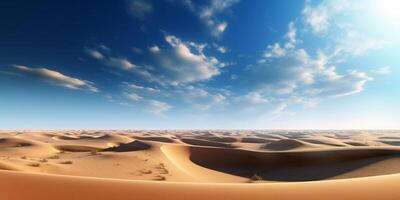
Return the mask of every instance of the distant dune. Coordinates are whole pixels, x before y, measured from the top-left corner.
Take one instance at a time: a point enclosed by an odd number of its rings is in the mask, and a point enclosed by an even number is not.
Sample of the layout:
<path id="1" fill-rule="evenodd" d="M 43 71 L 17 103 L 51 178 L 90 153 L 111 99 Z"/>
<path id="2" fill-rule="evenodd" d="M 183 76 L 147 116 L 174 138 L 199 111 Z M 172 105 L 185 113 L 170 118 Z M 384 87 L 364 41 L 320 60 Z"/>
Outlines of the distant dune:
<path id="1" fill-rule="evenodd" d="M 35 200 L 52 199 L 105 199 L 206 199 L 400 199 L 400 191 L 395 189 L 400 186 L 400 139 L 397 132 L 346 132 L 326 131 L 322 132 L 258 131 L 116 131 L 49 131 L 45 132 L 23 131 L 1 131 L 0 136 L 0 189 L 1 199 L 14 200 L 31 199 Z"/>

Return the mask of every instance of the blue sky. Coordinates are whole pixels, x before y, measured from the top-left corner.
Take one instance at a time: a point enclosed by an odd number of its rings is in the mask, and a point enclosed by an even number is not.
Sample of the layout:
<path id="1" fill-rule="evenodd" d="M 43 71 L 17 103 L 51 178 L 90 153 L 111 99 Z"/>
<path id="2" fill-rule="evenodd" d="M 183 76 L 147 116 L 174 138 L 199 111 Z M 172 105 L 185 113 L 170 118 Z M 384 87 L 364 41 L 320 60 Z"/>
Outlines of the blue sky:
<path id="1" fill-rule="evenodd" d="M 183 0 L 140 0 L 83 2 L 79 1 L 42 1 L 25 2 L 15 1 L 2 2 L 0 8 L 0 128 L 42 129 L 306 129 L 400 129 L 400 75 L 398 71 L 400 46 L 400 15 L 397 11 L 400 7 L 400 3 L 393 0 L 380 1 L 376 0 L 354 1 L 341 0 L 329 1 L 267 1 L 213 0 L 205 1 Z"/>

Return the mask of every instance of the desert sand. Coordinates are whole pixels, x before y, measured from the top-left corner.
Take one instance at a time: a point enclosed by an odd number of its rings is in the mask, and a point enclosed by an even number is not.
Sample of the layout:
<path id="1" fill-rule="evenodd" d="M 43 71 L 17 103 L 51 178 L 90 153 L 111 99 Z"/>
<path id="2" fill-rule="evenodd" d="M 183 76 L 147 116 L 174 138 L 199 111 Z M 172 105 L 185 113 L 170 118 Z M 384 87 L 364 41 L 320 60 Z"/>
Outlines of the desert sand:
<path id="1" fill-rule="evenodd" d="M 0 134 L 0 199 L 42 199 L 122 199 L 291 199 L 400 199 L 400 131 L 331 131 L 237 130 L 199 130 L 143 131 L 125 130 L 94 130 L 10 131 L 2 130 Z"/>

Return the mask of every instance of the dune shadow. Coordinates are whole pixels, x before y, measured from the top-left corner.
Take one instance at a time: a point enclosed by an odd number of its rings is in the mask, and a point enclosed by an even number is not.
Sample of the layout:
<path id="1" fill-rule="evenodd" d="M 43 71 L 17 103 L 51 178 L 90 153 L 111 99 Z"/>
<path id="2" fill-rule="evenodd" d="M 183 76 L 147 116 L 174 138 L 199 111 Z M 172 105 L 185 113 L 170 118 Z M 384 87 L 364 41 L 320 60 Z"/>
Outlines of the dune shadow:
<path id="1" fill-rule="evenodd" d="M 187 144 L 198 146 L 205 146 L 214 147 L 229 148 L 233 148 L 234 146 L 232 144 L 228 143 L 217 142 L 205 140 L 196 139 L 188 138 L 182 138 L 181 141 Z"/>
<path id="2" fill-rule="evenodd" d="M 167 143 L 173 143 L 176 142 L 172 139 L 166 137 L 156 136 L 149 136 L 145 137 L 135 136 L 133 138 L 141 140 L 153 141 Z"/>
<path id="3" fill-rule="evenodd" d="M 126 152 L 135 151 L 146 150 L 151 148 L 151 145 L 148 144 L 140 141 L 139 140 L 135 140 L 135 141 L 129 143 L 123 144 L 121 144 L 117 146 L 104 149 L 101 151 L 110 152 Z"/>
<path id="4" fill-rule="evenodd" d="M 24 147 L 33 146 L 33 144 L 31 142 L 20 139 L 12 138 L 0 138 L 0 148 L 4 148 L 17 147 Z"/>
<path id="5" fill-rule="evenodd" d="M 72 152 L 89 152 L 101 150 L 99 148 L 90 146 L 80 145 L 58 145 L 54 146 L 58 151 Z"/>
<path id="6" fill-rule="evenodd" d="M 378 142 L 382 142 L 382 143 L 394 146 L 400 146 L 400 140 L 396 141 L 385 140 L 381 140 Z"/>
<path id="7" fill-rule="evenodd" d="M 297 152 L 258 152 L 239 149 L 222 149 L 212 148 L 190 147 L 190 160 L 194 163 L 206 168 L 238 176 L 250 178 L 255 175 L 260 176 L 263 180 L 278 181 L 309 181 L 322 180 L 356 170 L 360 168 L 389 158 L 400 157 L 400 151 L 381 149 L 362 149 L 352 150 L 348 149 L 342 150 L 317 151 Z M 378 174 L 370 174 L 373 175 L 380 175 Z"/>

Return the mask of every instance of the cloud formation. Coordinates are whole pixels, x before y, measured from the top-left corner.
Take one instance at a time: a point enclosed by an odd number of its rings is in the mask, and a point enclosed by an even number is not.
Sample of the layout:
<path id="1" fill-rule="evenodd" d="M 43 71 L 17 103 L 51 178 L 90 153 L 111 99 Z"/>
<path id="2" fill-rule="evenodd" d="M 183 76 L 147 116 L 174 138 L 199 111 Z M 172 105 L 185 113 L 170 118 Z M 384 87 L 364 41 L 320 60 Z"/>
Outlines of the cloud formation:
<path id="1" fill-rule="evenodd" d="M 196 14 L 199 18 L 209 29 L 212 35 L 217 37 L 221 35 L 226 29 L 228 25 L 229 24 L 225 21 L 218 19 L 218 15 L 229 9 L 235 4 L 239 2 L 239 0 L 210 0 L 208 4 L 206 5 L 201 6 L 197 5 L 190 0 L 182 0 L 183 4 L 187 6 L 189 10 Z"/>
<path id="2" fill-rule="evenodd" d="M 246 99 L 253 104 L 262 103 L 277 103 L 280 111 L 284 110 L 291 104 L 314 104 L 320 99 L 332 97 L 341 97 L 357 93 L 362 91 L 366 82 L 372 80 L 365 72 L 361 72 L 354 70 L 349 70 L 345 73 L 338 73 L 335 66 L 331 61 L 329 56 L 325 55 L 322 51 L 317 51 L 315 56 L 310 55 L 309 52 L 296 46 L 298 39 L 296 35 L 296 29 L 295 24 L 291 22 L 288 27 L 288 31 L 284 38 L 284 44 L 276 43 L 273 45 L 268 45 L 267 48 L 259 62 L 253 65 L 250 69 L 252 85 L 256 87 L 241 99 Z"/>
<path id="3" fill-rule="evenodd" d="M 384 67 L 380 67 L 372 71 L 374 72 L 374 73 L 382 75 L 388 75 L 392 74 L 392 68 L 389 66 L 382 66 Z"/>
<path id="4" fill-rule="evenodd" d="M 191 85 L 180 87 L 179 87 L 174 90 L 193 107 L 200 110 L 208 110 L 225 104 L 227 99 L 228 95 L 218 91 L 209 91 L 205 88 L 200 87 Z"/>
<path id="5" fill-rule="evenodd" d="M 101 62 L 106 65 L 128 71 L 134 72 L 148 81 L 152 82 L 156 82 L 163 85 L 175 85 L 207 80 L 221 73 L 220 69 L 227 65 L 213 56 L 207 56 L 204 52 L 205 44 L 198 44 L 194 42 L 185 42 L 173 35 L 165 35 L 164 39 L 168 46 L 165 48 L 160 48 L 159 46 L 155 45 L 148 48 L 148 55 L 142 65 L 138 65 L 131 62 L 128 58 L 113 56 L 110 49 L 104 51 L 99 48 L 85 48 L 85 52 L 92 58 Z"/>
<path id="6" fill-rule="evenodd" d="M 165 49 L 161 49 L 160 51 L 153 54 L 157 65 L 164 73 L 162 79 L 163 79 L 173 85 L 176 85 L 180 83 L 187 83 L 196 81 L 207 80 L 219 74 L 220 74 L 220 69 L 226 65 L 221 62 L 216 58 L 212 56 L 206 56 L 203 51 L 203 46 L 196 44 L 192 42 L 183 42 L 178 38 L 172 35 L 165 36 L 165 41 L 169 44 L 170 48 Z"/>
<path id="7" fill-rule="evenodd" d="M 148 101 L 148 111 L 151 113 L 161 116 L 163 116 L 163 114 L 172 108 L 172 106 L 165 102 L 160 101 L 156 100 L 152 100 Z"/>
<path id="8" fill-rule="evenodd" d="M 100 91 L 96 88 L 94 83 L 89 81 L 67 76 L 56 71 L 51 70 L 44 68 L 33 68 L 25 66 L 19 65 L 13 65 L 13 68 L 18 72 L 27 76 L 44 81 L 53 85 L 64 87 L 70 89 L 77 89 L 84 90 L 92 92 L 97 92 Z"/>

